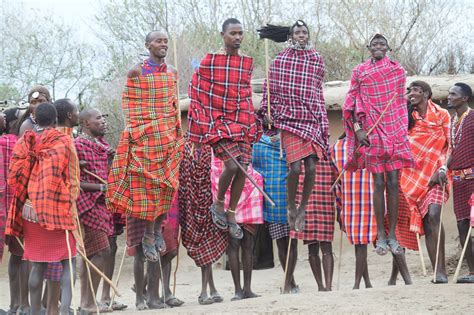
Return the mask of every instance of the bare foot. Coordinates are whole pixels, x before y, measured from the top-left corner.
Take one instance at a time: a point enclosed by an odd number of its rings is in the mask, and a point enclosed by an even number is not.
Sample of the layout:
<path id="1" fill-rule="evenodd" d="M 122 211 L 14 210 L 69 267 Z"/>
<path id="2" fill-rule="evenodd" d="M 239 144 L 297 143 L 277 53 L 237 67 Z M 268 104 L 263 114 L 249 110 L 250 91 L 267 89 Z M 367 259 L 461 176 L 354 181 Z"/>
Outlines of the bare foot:
<path id="1" fill-rule="evenodd" d="M 254 293 L 251 291 L 245 291 L 244 289 L 243 294 L 243 299 L 254 298 L 260 297 L 261 296 Z"/>
<path id="2" fill-rule="evenodd" d="M 233 298 L 231 298 L 231 302 L 232 301 L 242 300 L 244 298 L 243 296 L 243 292 L 236 292 Z"/>

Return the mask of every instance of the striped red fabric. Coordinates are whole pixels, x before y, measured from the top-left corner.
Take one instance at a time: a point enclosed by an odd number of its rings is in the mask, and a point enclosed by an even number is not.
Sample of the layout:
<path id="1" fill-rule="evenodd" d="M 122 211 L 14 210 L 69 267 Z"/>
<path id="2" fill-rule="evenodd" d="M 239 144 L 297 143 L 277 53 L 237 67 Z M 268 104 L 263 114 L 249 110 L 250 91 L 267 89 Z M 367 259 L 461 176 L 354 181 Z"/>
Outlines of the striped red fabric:
<path id="1" fill-rule="evenodd" d="M 323 149 L 321 147 L 318 143 L 306 140 L 288 131 L 282 130 L 281 133 L 281 137 L 282 145 L 286 153 L 286 160 L 288 164 L 301 160 L 311 155 L 316 155 L 320 161 L 322 159 L 328 154 L 323 153 Z"/>

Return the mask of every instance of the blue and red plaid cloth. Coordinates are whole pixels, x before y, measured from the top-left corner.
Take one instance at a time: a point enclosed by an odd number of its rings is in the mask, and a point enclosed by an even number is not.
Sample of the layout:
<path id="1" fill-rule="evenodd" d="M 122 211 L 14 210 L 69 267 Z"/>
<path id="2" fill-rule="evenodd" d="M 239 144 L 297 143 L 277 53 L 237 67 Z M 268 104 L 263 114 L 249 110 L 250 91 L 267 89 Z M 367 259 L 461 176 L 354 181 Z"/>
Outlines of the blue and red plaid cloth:
<path id="1" fill-rule="evenodd" d="M 79 198 L 77 200 L 77 208 L 81 223 L 90 228 L 95 230 L 99 230 L 104 232 L 110 236 L 114 233 L 112 215 L 106 206 L 104 193 L 100 191 L 91 192 L 81 191 Z M 87 163 L 85 167 L 88 171 L 93 173 L 106 180 L 108 175 L 108 151 L 109 145 L 104 141 L 97 138 L 95 142 L 81 136 L 74 140 L 79 161 L 84 161 Z M 82 171 L 80 175 L 81 182 L 102 184 L 98 179 Z"/>
<path id="2" fill-rule="evenodd" d="M 199 67 L 193 75 L 188 90 L 191 101 L 188 114 L 188 121 L 189 125 L 187 133 L 190 141 L 208 144 L 213 144 L 222 139 L 230 139 L 237 142 L 241 141 L 252 143 L 258 141 L 260 134 L 260 129 L 255 117 L 252 99 L 251 77 L 253 69 L 253 62 L 251 57 L 209 53 L 203 59 Z"/>
<path id="3" fill-rule="evenodd" d="M 286 162 L 286 154 L 280 160 L 280 140 L 278 136 L 269 137 L 268 135 L 263 134 L 261 140 L 253 145 L 253 155 L 252 164 L 255 170 L 259 172 L 263 177 L 264 183 L 263 187 L 265 191 L 277 205 L 272 206 L 265 198 L 263 204 L 263 217 L 265 222 L 287 224 L 287 178 L 288 168 Z"/>
<path id="4" fill-rule="evenodd" d="M 272 63 L 269 71 L 271 115 L 275 127 L 292 133 L 302 138 L 317 143 L 326 153 L 329 149 L 328 142 L 329 127 L 323 92 L 323 80 L 325 72 L 324 62 L 320 54 L 313 49 L 305 50 L 300 50 L 288 48 L 278 54 Z M 263 96 L 259 116 L 265 114 L 267 110 L 267 90 L 265 81 L 263 89 Z"/>
<path id="5" fill-rule="evenodd" d="M 402 65 L 385 57 L 377 61 L 370 59 L 354 68 L 352 75 L 350 88 L 343 106 L 344 126 L 347 137 L 349 151 L 348 154 L 349 158 L 345 168 L 351 170 L 366 168 L 373 173 L 381 173 L 408 167 L 415 167 L 409 144 L 407 133 L 408 117 L 405 95 L 405 87 L 406 75 Z M 362 128 L 367 131 L 374 126 L 389 102 L 396 93 L 398 94 L 369 137 L 370 147 L 363 147 L 354 156 L 354 149 L 358 145 L 352 124 L 352 111 L 362 124 Z"/>

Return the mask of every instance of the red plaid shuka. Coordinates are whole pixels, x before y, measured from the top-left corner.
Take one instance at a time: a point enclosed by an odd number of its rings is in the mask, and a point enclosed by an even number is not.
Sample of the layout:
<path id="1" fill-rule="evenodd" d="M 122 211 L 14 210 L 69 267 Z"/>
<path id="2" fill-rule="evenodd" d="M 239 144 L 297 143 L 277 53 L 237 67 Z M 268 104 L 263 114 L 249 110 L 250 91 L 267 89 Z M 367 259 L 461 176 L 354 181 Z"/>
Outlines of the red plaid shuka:
<path id="1" fill-rule="evenodd" d="M 260 129 L 255 117 L 252 99 L 251 77 L 253 69 L 253 63 L 252 58 L 245 56 L 238 56 L 210 53 L 205 56 L 199 67 L 193 75 L 188 91 L 191 101 L 188 114 L 188 137 L 193 142 L 198 142 L 212 145 L 222 139 L 230 139 L 236 142 L 242 141 L 249 143 L 257 142 L 260 136 Z"/>
<path id="2" fill-rule="evenodd" d="M 73 206 L 79 194 L 79 190 L 77 174 L 71 172 L 72 169 L 78 169 L 78 160 L 71 137 L 65 135 L 54 129 L 47 129 L 40 135 L 28 130 L 18 141 L 13 150 L 13 156 L 11 162 L 8 182 L 15 190 L 14 198 L 8 216 L 6 234 L 10 235 L 21 236 L 23 229 L 22 210 L 26 200 L 30 199 L 41 226 L 49 230 L 72 230 L 76 228 L 73 215 Z M 71 167 L 71 163 L 76 167 Z"/>
<path id="3" fill-rule="evenodd" d="M 178 186 L 178 176 L 179 164 L 181 160 L 184 141 L 176 104 L 175 85 L 175 75 L 167 70 L 167 66 L 164 64 L 154 70 L 133 78 L 128 78 L 122 99 L 122 107 L 126 121 L 126 126 L 121 136 L 109 175 L 106 197 L 107 206 L 111 211 L 150 221 L 167 212 L 170 207 Z M 147 67 L 148 61 L 145 61 L 142 67 Z"/>
<path id="4" fill-rule="evenodd" d="M 320 54 L 313 49 L 307 50 L 300 50 L 292 48 L 287 48 L 276 56 L 269 69 L 271 117 L 276 128 L 288 131 L 306 140 L 317 143 L 323 149 L 325 156 L 329 149 L 328 143 L 329 131 L 329 126 L 323 93 L 323 80 L 325 72 L 324 62 Z M 263 97 L 259 114 L 264 115 L 267 111 L 267 90 L 265 81 L 263 89 Z"/>
<path id="5" fill-rule="evenodd" d="M 77 208 L 81 223 L 90 228 L 96 230 L 100 230 L 106 233 L 110 236 L 114 234 L 112 214 L 108 210 L 106 206 L 104 193 L 100 191 L 91 192 L 81 191 L 79 198 L 77 200 Z M 79 160 L 87 163 L 85 168 L 89 171 L 97 175 L 105 180 L 107 179 L 108 161 L 108 151 L 109 145 L 105 142 L 98 139 L 92 141 L 80 135 L 74 142 Z M 84 172 L 80 172 L 80 176 L 81 182 L 101 184 L 98 179 Z"/>
<path id="6" fill-rule="evenodd" d="M 180 167 L 180 184 L 178 194 L 178 198 L 182 244 L 187 250 L 188 255 L 192 258 L 198 267 L 207 265 L 216 262 L 226 250 L 228 242 L 228 232 L 219 228 L 213 223 L 211 213 L 209 209 L 212 203 L 211 178 L 211 147 L 207 145 L 203 145 L 201 149 L 194 148 L 192 156 L 191 153 L 191 146 L 188 141 L 185 146 L 184 157 Z"/>
<path id="7" fill-rule="evenodd" d="M 5 238 L 5 231 L 7 215 L 7 211 L 8 211 L 13 198 L 14 193 L 11 186 L 7 184 L 7 179 L 10 163 L 11 157 L 13 152 L 13 148 L 17 140 L 17 136 L 11 134 L 7 134 L 0 137 L 0 263 L 2 260 L 4 250 Z"/>
<path id="8" fill-rule="evenodd" d="M 332 162 L 324 160 L 319 160 L 316 165 L 315 185 L 309 199 L 306 210 L 305 223 L 305 227 L 303 232 L 290 231 L 290 237 L 310 242 L 315 241 L 332 242 L 334 233 L 335 213 L 334 204 L 335 196 L 331 189 L 332 183 L 334 182 L 337 172 Z M 304 173 L 300 177 L 300 181 L 297 194 L 297 200 L 301 198 L 304 178 Z"/>
<path id="9" fill-rule="evenodd" d="M 344 127 L 347 136 L 349 152 L 349 159 L 345 166 L 348 171 L 365 168 L 372 173 L 381 173 L 414 166 L 407 135 L 408 116 L 405 98 L 405 83 L 406 79 L 405 70 L 396 62 L 385 57 L 377 61 L 371 59 L 357 66 L 353 71 L 350 88 L 343 106 L 343 114 L 345 122 Z M 377 121 L 395 93 L 398 94 L 390 107 L 385 113 L 378 124 L 369 136 L 370 148 L 362 147 L 354 157 L 354 149 L 358 144 L 352 127 L 352 111 L 362 124 L 362 128 L 368 131 Z"/>

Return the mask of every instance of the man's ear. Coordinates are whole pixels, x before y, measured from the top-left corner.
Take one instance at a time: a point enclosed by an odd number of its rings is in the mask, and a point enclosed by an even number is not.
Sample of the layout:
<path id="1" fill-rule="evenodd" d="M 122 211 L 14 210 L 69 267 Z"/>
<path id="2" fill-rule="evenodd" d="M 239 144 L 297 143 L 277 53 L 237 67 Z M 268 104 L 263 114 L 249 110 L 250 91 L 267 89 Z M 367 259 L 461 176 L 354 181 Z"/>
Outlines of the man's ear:
<path id="1" fill-rule="evenodd" d="M 68 112 L 67 114 L 67 118 L 70 119 L 72 118 L 72 112 Z"/>

